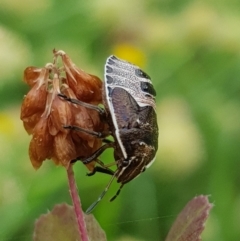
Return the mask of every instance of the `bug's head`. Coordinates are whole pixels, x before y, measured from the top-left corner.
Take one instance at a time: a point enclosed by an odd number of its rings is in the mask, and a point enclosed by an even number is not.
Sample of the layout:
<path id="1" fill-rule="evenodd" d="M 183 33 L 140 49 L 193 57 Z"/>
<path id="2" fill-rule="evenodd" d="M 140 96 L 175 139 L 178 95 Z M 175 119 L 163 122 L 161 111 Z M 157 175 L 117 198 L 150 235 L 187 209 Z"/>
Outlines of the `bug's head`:
<path id="1" fill-rule="evenodd" d="M 137 146 L 133 155 L 128 158 L 124 160 L 119 161 L 117 175 L 116 174 L 117 180 L 118 182 L 124 184 L 130 181 L 135 178 L 143 172 L 153 163 L 155 159 L 156 151 L 154 147 L 146 144 L 147 143 L 141 142 L 137 142 L 136 141 L 135 146 Z"/>

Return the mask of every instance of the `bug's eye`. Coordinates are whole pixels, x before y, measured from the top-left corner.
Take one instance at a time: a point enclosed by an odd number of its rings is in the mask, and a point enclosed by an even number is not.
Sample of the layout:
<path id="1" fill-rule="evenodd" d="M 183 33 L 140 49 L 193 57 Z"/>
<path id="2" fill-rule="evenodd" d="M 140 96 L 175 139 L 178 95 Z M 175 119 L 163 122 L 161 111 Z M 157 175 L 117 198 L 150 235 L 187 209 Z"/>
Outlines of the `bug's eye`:
<path id="1" fill-rule="evenodd" d="M 148 82 L 143 82 L 142 80 L 141 85 L 141 87 L 142 91 L 143 91 L 153 96 L 156 96 L 156 92 L 152 84 Z"/>
<path id="2" fill-rule="evenodd" d="M 145 78 L 150 80 L 151 79 L 150 76 L 140 69 L 136 69 L 135 72 L 136 75 L 141 78 Z"/>

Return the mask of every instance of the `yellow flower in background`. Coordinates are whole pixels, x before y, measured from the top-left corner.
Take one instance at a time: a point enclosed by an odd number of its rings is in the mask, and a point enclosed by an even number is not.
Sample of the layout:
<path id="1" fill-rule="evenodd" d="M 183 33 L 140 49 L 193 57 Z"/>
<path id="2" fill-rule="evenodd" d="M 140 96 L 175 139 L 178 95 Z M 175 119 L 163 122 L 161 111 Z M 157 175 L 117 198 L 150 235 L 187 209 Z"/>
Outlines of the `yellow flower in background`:
<path id="1" fill-rule="evenodd" d="M 7 136 L 8 135 L 9 135 L 13 134 L 15 129 L 14 127 L 14 123 L 13 118 L 6 113 L 2 113 L 4 112 L 0 113 L 0 135 L 2 135 L 2 134 Z"/>
<path id="2" fill-rule="evenodd" d="M 15 107 L 11 108 L 8 108 L 8 110 L 2 110 L 0 113 L 0 164 L 0 168 L 1 170 L 5 170 L 4 162 L 5 164 L 6 162 L 6 166 L 11 165 L 7 160 L 12 160 L 16 152 L 16 147 L 17 143 L 24 143 L 25 138 L 22 138 L 22 124 L 21 127 L 18 125 L 22 123 L 18 120 L 19 116 L 19 113 Z M 0 191 L 2 187 L 0 184 Z M 1 177 L 3 176 L 1 172 Z M 19 106 L 16 107 L 19 108 Z"/>
<path id="3" fill-rule="evenodd" d="M 130 44 L 126 44 L 122 43 L 122 44 L 115 45 L 112 52 L 113 54 L 120 58 L 130 62 L 142 68 L 146 65 L 146 57 L 144 53 L 138 48 L 137 47 Z"/>

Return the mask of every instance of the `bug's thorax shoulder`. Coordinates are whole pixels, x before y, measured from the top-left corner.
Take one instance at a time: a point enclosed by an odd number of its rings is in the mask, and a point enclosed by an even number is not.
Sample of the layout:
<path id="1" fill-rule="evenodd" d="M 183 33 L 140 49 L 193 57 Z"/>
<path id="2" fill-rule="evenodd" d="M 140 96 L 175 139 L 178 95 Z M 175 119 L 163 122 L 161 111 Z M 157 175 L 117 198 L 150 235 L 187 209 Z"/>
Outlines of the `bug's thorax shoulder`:
<path id="1" fill-rule="evenodd" d="M 121 88 L 127 91 L 137 102 L 141 106 L 145 106 L 150 105 L 155 109 L 156 105 L 155 104 L 155 100 L 156 92 L 152 84 L 150 77 L 143 71 L 139 67 L 132 64 L 126 61 L 121 60 L 114 56 L 110 56 L 107 60 L 105 67 L 105 79 L 104 90 L 106 95 L 112 96 L 112 90 L 116 88 Z"/>

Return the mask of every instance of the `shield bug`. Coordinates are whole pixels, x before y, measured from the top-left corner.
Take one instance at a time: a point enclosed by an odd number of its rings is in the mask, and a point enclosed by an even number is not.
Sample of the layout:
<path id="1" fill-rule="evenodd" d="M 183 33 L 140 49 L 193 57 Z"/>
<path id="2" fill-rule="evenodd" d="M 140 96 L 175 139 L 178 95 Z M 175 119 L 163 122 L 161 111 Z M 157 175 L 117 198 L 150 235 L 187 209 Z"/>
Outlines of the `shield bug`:
<path id="1" fill-rule="evenodd" d="M 108 135 L 112 135 L 114 142 L 103 139 L 106 143 L 101 147 L 91 156 L 81 161 L 85 164 L 97 159 L 100 154 L 105 150 L 110 147 L 114 149 L 114 155 L 115 163 L 117 167 L 115 172 L 108 168 L 110 166 L 99 162 L 101 166 L 96 166 L 93 172 L 88 175 L 92 175 L 96 172 L 108 173 L 113 175 L 110 181 L 103 192 L 95 202 L 88 208 L 87 213 L 91 212 L 107 191 L 114 178 L 116 178 L 121 185 L 118 191 L 111 201 L 115 199 L 123 186 L 143 172 L 154 162 L 158 146 L 158 131 L 155 99 L 156 93 L 151 81 L 150 77 L 137 66 L 111 55 L 106 61 L 103 88 L 103 101 L 104 109 L 97 106 L 91 105 L 75 100 L 70 99 L 65 96 L 61 95 L 60 96 L 71 102 L 79 104 L 94 109 L 99 112 L 108 124 L 110 131 L 109 133 L 98 133 L 82 129 L 75 126 L 65 126 L 68 128 L 89 133 L 104 139 Z"/>

